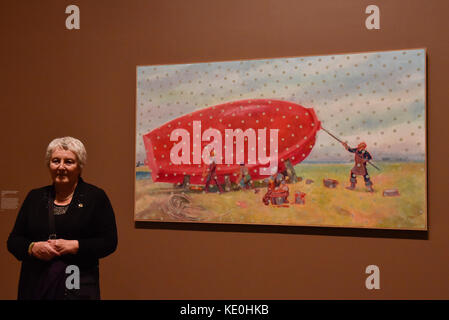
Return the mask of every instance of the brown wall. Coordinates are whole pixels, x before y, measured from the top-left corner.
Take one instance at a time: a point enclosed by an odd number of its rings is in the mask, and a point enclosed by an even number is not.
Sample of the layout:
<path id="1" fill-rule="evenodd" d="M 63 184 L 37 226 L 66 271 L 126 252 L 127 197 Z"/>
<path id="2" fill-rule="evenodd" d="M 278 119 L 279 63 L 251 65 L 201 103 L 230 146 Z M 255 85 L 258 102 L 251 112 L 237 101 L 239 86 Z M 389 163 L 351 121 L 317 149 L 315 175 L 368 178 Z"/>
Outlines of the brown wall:
<path id="1" fill-rule="evenodd" d="M 449 149 L 443 144 L 449 136 L 447 97 L 449 62 L 449 46 L 447 24 L 449 2 L 437 0 L 366 1 L 362 0 L 329 1 L 321 0 L 233 0 L 221 1 L 199 0 L 162 0 L 31 1 L 1 1 L 0 8 L 1 74 L 0 117 L 1 167 L 0 190 L 19 190 L 20 203 L 29 190 L 50 182 L 43 160 L 46 145 L 55 136 L 73 135 L 85 142 L 89 157 L 84 176 L 86 180 L 105 189 L 114 205 L 119 233 L 119 244 L 117 252 L 101 261 L 101 288 L 104 299 L 410 299 L 449 299 L 449 216 L 447 208 L 449 172 L 447 164 Z M 164 64 L 329 54 L 397 49 L 428 48 L 428 132 L 429 232 L 354 230 L 349 229 L 243 226 L 150 224 L 135 227 L 133 216 L 136 65 Z M 0 214 L 1 299 L 15 299 L 20 265 L 6 250 L 6 240 L 15 220 L 17 210 L 3 210 Z M 65 7 L 76 3 L 81 9 L 81 30 L 71 32 L 65 28 Z M 364 24 L 368 4 L 377 4 L 381 11 L 381 30 L 368 31 Z M 381 290 L 365 289 L 365 267 L 371 264 L 380 266 Z"/>

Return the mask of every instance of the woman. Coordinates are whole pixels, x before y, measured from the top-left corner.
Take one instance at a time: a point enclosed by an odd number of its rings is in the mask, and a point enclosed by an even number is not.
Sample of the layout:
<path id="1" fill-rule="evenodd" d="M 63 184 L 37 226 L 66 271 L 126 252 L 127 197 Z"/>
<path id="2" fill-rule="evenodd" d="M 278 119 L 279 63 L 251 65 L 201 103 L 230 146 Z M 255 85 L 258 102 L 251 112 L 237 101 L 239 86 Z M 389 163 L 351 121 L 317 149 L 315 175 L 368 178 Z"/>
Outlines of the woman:
<path id="1" fill-rule="evenodd" d="M 99 259 L 108 255 L 115 251 L 117 244 L 117 233 L 114 212 L 107 196 L 103 190 L 83 181 L 81 174 L 86 161 L 87 154 L 82 142 L 72 137 L 56 138 L 47 146 L 46 161 L 54 184 L 41 188 L 32 190 L 25 199 L 19 212 L 13 229 L 7 241 L 8 250 L 22 263 L 19 284 L 18 299 L 100 299 L 99 284 Z M 77 277 L 77 270 L 79 270 L 79 283 Z"/>

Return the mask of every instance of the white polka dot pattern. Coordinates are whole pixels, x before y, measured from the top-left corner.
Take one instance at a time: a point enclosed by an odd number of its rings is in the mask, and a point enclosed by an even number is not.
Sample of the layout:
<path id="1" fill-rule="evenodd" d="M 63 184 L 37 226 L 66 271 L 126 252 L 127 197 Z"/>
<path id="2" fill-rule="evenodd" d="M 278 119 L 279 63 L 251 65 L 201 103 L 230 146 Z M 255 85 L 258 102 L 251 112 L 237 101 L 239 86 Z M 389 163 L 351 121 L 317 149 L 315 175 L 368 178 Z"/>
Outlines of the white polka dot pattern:
<path id="1" fill-rule="evenodd" d="M 147 156 L 142 137 L 150 131 L 184 115 L 212 106 L 239 100 L 262 99 L 273 99 L 287 101 L 314 109 L 321 122 L 322 126 L 353 146 L 364 140 L 375 159 L 424 160 L 426 147 L 426 53 L 423 49 L 407 50 L 274 59 L 137 67 L 136 124 L 136 160 L 143 162 Z M 321 131 L 317 136 L 317 144 L 305 161 L 319 162 L 352 161 L 352 157 L 328 136 Z M 243 121 L 258 121 L 267 115 L 251 112 Z M 209 121 L 229 127 L 229 123 L 224 123 L 219 110 Z M 269 129 L 272 125 L 273 113 L 266 123 Z M 289 116 L 279 109 L 281 120 Z M 278 140 L 290 138 L 281 135 Z"/>

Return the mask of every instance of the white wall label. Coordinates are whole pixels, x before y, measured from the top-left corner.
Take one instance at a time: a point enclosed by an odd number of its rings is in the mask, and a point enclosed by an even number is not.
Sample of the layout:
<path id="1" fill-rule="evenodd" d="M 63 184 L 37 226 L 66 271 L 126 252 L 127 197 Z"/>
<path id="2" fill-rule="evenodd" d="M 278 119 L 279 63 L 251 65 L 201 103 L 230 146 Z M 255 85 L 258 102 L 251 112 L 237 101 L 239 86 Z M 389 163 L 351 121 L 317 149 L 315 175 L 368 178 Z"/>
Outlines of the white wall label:
<path id="1" fill-rule="evenodd" d="M 17 197 L 19 191 L 1 191 L 0 208 L 2 210 L 14 210 L 18 208 L 19 204 L 19 200 L 18 195 Z"/>
<path id="2" fill-rule="evenodd" d="M 365 285 L 368 290 L 376 289 L 380 289 L 380 270 L 378 266 L 374 265 L 370 265 L 366 267 L 365 272 L 367 274 L 371 274 L 366 278 Z"/>
<path id="3" fill-rule="evenodd" d="M 80 11 L 78 6 L 74 5 L 69 5 L 68 7 L 67 5 L 65 12 L 66 14 L 70 14 L 66 19 L 65 24 L 67 29 L 71 30 L 74 29 L 80 29 Z"/>
<path id="4" fill-rule="evenodd" d="M 370 15 L 365 19 L 365 25 L 368 30 L 376 29 L 380 29 L 380 11 L 378 6 L 374 5 L 370 5 L 366 7 L 365 12 L 365 13 Z"/>

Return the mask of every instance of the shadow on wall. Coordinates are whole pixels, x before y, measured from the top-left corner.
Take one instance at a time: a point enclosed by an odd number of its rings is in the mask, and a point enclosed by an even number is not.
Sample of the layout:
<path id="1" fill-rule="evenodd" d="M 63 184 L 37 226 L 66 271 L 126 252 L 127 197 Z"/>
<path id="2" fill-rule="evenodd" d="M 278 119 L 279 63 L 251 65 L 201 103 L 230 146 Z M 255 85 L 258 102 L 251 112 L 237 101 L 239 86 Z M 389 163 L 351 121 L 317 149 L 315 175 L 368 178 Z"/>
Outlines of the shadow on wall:
<path id="1" fill-rule="evenodd" d="M 232 232 L 265 233 L 297 234 L 308 235 L 323 235 L 332 236 L 355 237 L 380 238 L 407 239 L 424 240 L 428 240 L 428 231 L 402 230 L 374 229 L 321 227 L 285 226 L 257 225 L 228 224 L 200 223 L 155 222 L 136 221 L 134 227 L 142 229 L 163 229 L 178 230 L 201 231 Z"/>

